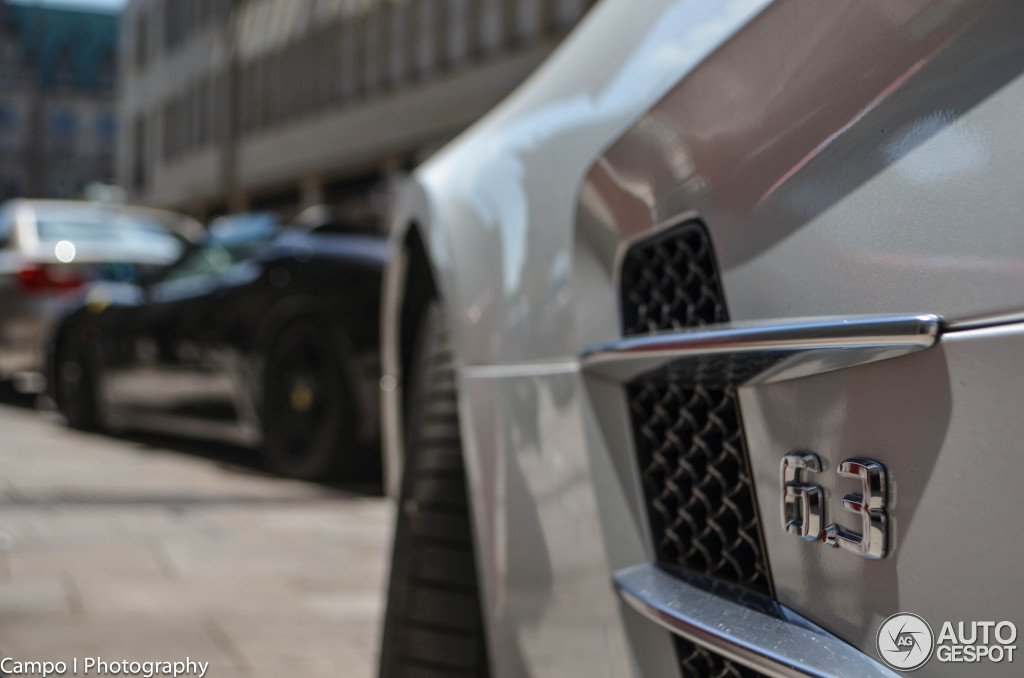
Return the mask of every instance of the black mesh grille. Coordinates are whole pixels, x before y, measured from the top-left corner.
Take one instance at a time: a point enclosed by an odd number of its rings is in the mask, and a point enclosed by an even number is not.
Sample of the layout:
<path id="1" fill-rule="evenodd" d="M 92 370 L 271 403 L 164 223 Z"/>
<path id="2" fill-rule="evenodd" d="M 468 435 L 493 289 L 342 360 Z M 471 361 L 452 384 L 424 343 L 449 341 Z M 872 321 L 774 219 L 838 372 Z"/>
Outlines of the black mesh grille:
<path id="1" fill-rule="evenodd" d="M 627 385 L 634 434 L 652 538 L 659 564 L 743 588 L 768 597 L 770 590 L 736 391 L 725 387 L 719 370 L 709 368 L 686 373 L 664 370 L 643 375 Z M 684 329 L 729 320 L 713 250 L 704 225 L 690 220 L 630 249 L 623 260 L 621 273 L 623 333 L 629 336 L 663 330 Z"/>
<path id="2" fill-rule="evenodd" d="M 667 375 L 656 374 L 640 378 L 628 386 L 631 414 L 653 541 L 659 563 L 746 588 L 767 595 L 768 582 L 763 562 L 760 534 L 735 392 L 684 385 Z"/>
<path id="3" fill-rule="evenodd" d="M 621 270 L 621 303 L 624 336 L 635 336 L 664 330 L 685 329 L 728 320 L 712 246 L 703 225 L 695 221 L 689 221 L 667 231 L 663 234 L 632 248 L 623 262 Z"/>
<path id="4" fill-rule="evenodd" d="M 676 649 L 679 660 L 682 678 L 763 678 L 763 674 L 734 662 L 718 654 L 677 636 L 676 641 Z"/>

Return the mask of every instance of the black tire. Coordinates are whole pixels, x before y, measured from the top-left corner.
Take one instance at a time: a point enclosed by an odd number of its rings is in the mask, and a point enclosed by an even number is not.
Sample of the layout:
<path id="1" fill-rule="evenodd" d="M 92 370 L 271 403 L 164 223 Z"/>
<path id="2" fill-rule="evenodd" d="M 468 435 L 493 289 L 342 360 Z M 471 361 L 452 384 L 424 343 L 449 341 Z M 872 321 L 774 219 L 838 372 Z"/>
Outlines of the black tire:
<path id="1" fill-rule="evenodd" d="M 459 430 L 454 373 L 448 336 L 437 304 L 426 310 L 419 329 L 410 377 L 410 404 L 406 429 L 406 454 L 397 521 L 381 653 L 380 678 L 439 678 L 450 675 L 465 678 L 487 678 L 489 672 L 481 602 L 473 548 L 470 511 Z"/>
<path id="2" fill-rule="evenodd" d="M 98 369 L 85 342 L 84 332 L 71 328 L 60 342 L 54 359 L 53 374 L 53 396 L 57 406 L 70 427 L 86 431 L 98 431 L 102 427 L 97 396 Z"/>
<path id="3" fill-rule="evenodd" d="M 288 325 L 274 343 L 266 364 L 263 409 L 264 440 L 262 450 L 266 465 L 276 473 L 303 480 L 327 480 L 346 473 L 346 461 L 356 456 L 353 432 L 356 427 L 354 402 L 342 363 L 327 333 L 311 320 L 297 320 Z"/>

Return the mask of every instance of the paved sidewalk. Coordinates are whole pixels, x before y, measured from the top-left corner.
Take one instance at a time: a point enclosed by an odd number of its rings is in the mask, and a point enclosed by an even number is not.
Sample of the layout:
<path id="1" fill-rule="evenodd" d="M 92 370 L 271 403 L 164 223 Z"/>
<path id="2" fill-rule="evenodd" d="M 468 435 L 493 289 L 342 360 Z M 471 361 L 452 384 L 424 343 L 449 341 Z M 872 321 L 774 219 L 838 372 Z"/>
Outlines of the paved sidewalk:
<path id="1" fill-rule="evenodd" d="M 358 678 L 374 675 L 392 516 L 390 504 L 378 497 L 264 476 L 245 452 L 158 438 L 117 438 L 67 431 L 53 415 L 0 403 L 0 656 L 23 661 L 68 661 L 100 656 L 105 660 L 208 661 L 211 678 L 352 676 Z"/>

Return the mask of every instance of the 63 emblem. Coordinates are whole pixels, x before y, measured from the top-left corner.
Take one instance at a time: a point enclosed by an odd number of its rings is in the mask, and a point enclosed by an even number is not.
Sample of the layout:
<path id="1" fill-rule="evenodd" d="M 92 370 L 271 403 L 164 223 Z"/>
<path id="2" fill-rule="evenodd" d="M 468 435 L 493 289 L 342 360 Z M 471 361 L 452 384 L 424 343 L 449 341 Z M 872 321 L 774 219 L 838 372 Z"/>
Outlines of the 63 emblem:
<path id="1" fill-rule="evenodd" d="M 808 541 L 820 541 L 827 545 L 865 558 L 880 559 L 888 554 L 888 529 L 887 502 L 889 481 L 886 469 L 880 462 L 863 458 L 847 459 L 838 465 L 837 472 L 840 477 L 860 480 L 861 494 L 847 494 L 842 501 L 842 509 L 861 518 L 861 532 L 852 531 L 833 523 L 824 526 L 826 516 L 824 491 L 821 486 L 806 482 L 805 475 L 823 473 L 823 467 L 818 455 L 808 452 L 792 452 L 781 458 L 780 475 L 782 487 L 782 523 L 788 533 Z"/>

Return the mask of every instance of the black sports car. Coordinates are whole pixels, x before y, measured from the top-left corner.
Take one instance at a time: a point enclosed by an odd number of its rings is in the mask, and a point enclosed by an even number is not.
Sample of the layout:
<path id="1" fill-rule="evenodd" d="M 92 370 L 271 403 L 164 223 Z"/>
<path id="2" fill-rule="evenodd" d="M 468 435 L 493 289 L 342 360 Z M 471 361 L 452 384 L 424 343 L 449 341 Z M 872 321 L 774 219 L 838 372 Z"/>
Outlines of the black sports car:
<path id="1" fill-rule="evenodd" d="M 272 215 L 250 214 L 224 218 L 212 225 L 206 239 L 153 280 L 98 284 L 84 293 L 81 306 L 61 323 L 51 345 L 53 398 L 71 426 L 79 428 L 146 429 L 259 447 L 272 470 L 294 477 L 314 479 L 372 469 L 375 459 L 367 452 L 379 438 L 377 408 L 379 309 L 381 275 L 387 254 L 387 241 L 378 237 L 339 232 L 338 222 L 330 219 L 300 227 L 281 227 Z"/>

